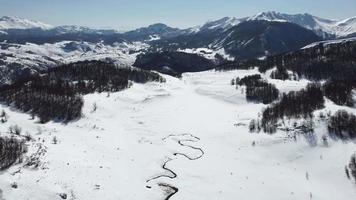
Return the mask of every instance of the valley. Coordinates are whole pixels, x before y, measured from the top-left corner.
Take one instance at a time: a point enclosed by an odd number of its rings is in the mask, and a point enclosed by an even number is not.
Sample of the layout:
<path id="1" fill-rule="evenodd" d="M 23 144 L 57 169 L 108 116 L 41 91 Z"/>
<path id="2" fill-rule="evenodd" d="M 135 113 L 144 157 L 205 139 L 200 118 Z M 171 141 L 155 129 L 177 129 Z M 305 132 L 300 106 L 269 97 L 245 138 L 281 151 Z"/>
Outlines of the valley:
<path id="1" fill-rule="evenodd" d="M 52 25 L 29 19 L 5 16 L 0 18 L 0 200 L 118 200 L 224 200 L 237 199 L 260 200 L 352 200 L 356 195 L 356 21 L 353 17 L 335 20 L 307 14 L 291 14 L 269 11 L 243 17 L 225 17 L 195 26 L 172 27 L 163 23 L 157 23 L 124 31 L 112 28 L 96 28 L 77 25 Z"/>
<path id="2" fill-rule="evenodd" d="M 134 84 L 132 88 L 116 93 L 86 95 L 82 119 L 66 124 L 51 122 L 41 125 L 29 119 L 29 115 L 1 106 L 9 116 L 9 120 L 5 125 L 18 124 L 24 133 L 31 135 L 33 139 L 29 144 L 28 156 L 35 154 L 41 148 L 46 148 L 45 153 L 40 156 L 38 169 L 32 169 L 20 164 L 12 167 L 1 175 L 0 184 L 3 199 L 23 199 L 29 197 L 33 199 L 59 199 L 60 194 L 67 194 L 69 199 L 92 199 L 105 197 L 105 199 L 167 199 L 172 194 L 169 199 L 228 199 L 232 198 L 267 199 L 303 199 L 313 197 L 313 199 L 347 199 L 356 193 L 354 186 L 345 176 L 344 168 L 354 151 L 354 144 L 331 140 L 328 147 L 324 146 L 321 139 L 325 132 L 323 122 L 315 118 L 317 146 L 311 146 L 301 134 L 296 141 L 290 138 L 283 130 L 273 135 L 250 133 L 248 127 L 250 120 L 255 118 L 265 105 L 248 103 L 241 91 L 231 86 L 229 80 L 236 76 L 244 76 L 258 73 L 254 70 L 240 70 L 228 72 L 219 72 L 211 71 L 199 73 L 186 74 L 180 79 L 165 76 L 167 83 Z M 277 87 L 282 91 L 298 90 L 305 87 L 305 83 L 294 81 L 276 82 Z M 329 102 L 325 111 L 338 108 Z M 1 126 L 1 133 L 7 133 L 7 126 Z M 18 186 L 17 190 L 10 187 L 14 181 Z M 97 110 L 92 113 L 92 106 L 96 102 Z"/>

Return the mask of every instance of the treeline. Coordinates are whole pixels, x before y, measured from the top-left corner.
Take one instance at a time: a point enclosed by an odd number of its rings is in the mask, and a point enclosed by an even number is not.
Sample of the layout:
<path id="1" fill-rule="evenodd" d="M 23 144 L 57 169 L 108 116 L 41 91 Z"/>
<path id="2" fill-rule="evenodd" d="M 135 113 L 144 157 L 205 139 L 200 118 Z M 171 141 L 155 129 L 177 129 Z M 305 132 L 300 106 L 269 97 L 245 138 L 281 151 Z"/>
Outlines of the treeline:
<path id="1" fill-rule="evenodd" d="M 275 86 L 275 85 L 269 83 L 262 79 L 260 75 L 256 74 L 257 75 L 253 75 L 245 77 L 240 80 L 239 78 L 232 80 L 232 84 L 236 84 L 238 86 L 246 85 L 246 97 L 247 101 L 253 102 L 257 102 L 265 104 L 269 104 L 278 99 L 279 95 L 279 91 Z"/>
<path id="2" fill-rule="evenodd" d="M 356 116 L 351 113 L 349 113 L 344 110 L 340 110 L 330 117 L 328 124 L 328 130 L 330 135 L 335 138 L 339 138 L 344 140 L 349 139 L 355 139 L 356 137 Z"/>
<path id="3" fill-rule="evenodd" d="M 26 148 L 24 144 L 24 141 L 20 141 L 20 140 L 13 137 L 10 138 L 6 137 L 0 137 L 0 171 L 8 168 L 12 165 L 20 161 L 22 154 L 26 152 Z"/>
<path id="4" fill-rule="evenodd" d="M 222 64 L 216 67 L 216 71 L 222 71 L 242 69 L 248 69 L 258 67 L 260 72 L 264 73 L 268 70 L 277 67 L 278 70 L 283 73 L 277 75 L 282 79 L 286 78 L 285 70 L 289 70 L 295 73 L 300 77 L 312 80 L 332 79 L 336 80 L 353 81 L 356 74 L 356 68 L 354 67 L 356 63 L 356 41 L 347 41 L 333 44 L 325 44 L 321 43 L 315 46 L 288 53 L 281 54 L 267 57 L 266 59 L 260 60 L 256 59 L 235 61 Z"/>
<path id="5" fill-rule="evenodd" d="M 25 80 L 17 82 L 11 85 L 4 86 L 0 88 L 0 101 L 16 108 L 24 112 L 30 113 L 33 117 L 38 116 L 41 123 L 45 123 L 51 120 L 68 121 L 81 117 L 81 111 L 84 103 L 81 95 L 97 92 L 117 92 L 129 87 L 132 81 L 139 83 L 145 83 L 151 81 L 165 81 L 159 74 L 151 72 L 129 68 L 119 68 L 113 64 L 99 61 L 83 61 L 53 68 L 37 76 L 29 78 Z"/>
<path id="6" fill-rule="evenodd" d="M 338 105 L 353 106 L 354 104 L 352 98 L 352 89 L 356 87 L 356 41 L 348 41 L 334 44 L 325 45 L 322 43 L 313 47 L 302 49 L 298 51 L 280 55 L 268 57 L 260 67 L 259 70 L 262 72 L 277 67 L 278 74 L 271 74 L 279 79 L 285 79 L 287 75 L 286 70 L 289 70 L 299 77 L 317 81 L 322 80 L 328 80 L 323 87 L 324 95 Z"/>
<path id="7" fill-rule="evenodd" d="M 329 81 L 322 85 L 319 83 L 314 83 L 308 84 L 306 88 L 299 91 L 293 91 L 282 95 L 279 101 L 267 107 L 262 113 L 262 117 L 261 121 L 253 120 L 250 125 L 250 130 L 253 131 L 257 129 L 261 129 L 265 132 L 270 133 L 276 132 L 278 120 L 285 117 L 292 118 L 300 118 L 309 119 L 313 118 L 313 111 L 324 108 L 324 96 L 328 97 L 337 104 L 351 106 L 353 105 L 352 94 L 352 88 L 348 85 L 341 82 L 333 82 Z M 356 116 L 345 111 L 339 111 L 328 119 L 329 123 L 328 126 L 329 134 L 335 138 L 345 139 L 356 138 Z M 344 91 L 350 91 L 347 93 Z"/>
<path id="8" fill-rule="evenodd" d="M 79 93 L 84 94 L 96 92 L 106 92 L 113 91 L 111 92 L 119 91 L 129 86 L 129 80 L 138 83 L 145 83 L 153 81 L 161 82 L 165 81 L 163 77 L 156 73 L 148 71 L 138 69 L 123 67 L 118 67 L 113 64 L 100 61 L 84 61 L 82 62 L 73 63 L 55 68 L 50 69 L 47 73 L 48 78 L 52 80 L 67 80 L 72 82 L 75 81 L 79 83 L 77 83 L 76 92 Z"/>
<path id="9" fill-rule="evenodd" d="M 9 117 L 7 113 L 3 110 L 0 112 L 0 123 L 6 123 L 8 121 Z"/>
<path id="10" fill-rule="evenodd" d="M 325 83 L 323 87 L 324 89 L 325 96 L 335 103 L 336 104 L 342 106 L 346 106 L 353 107 L 354 105 L 353 95 L 352 91 L 354 87 L 349 81 L 340 81 L 330 80 Z"/>
<path id="11" fill-rule="evenodd" d="M 298 75 L 294 73 L 289 73 L 287 69 L 286 68 L 282 66 L 279 66 L 271 73 L 270 78 L 274 79 L 285 80 L 298 80 Z"/>
<path id="12" fill-rule="evenodd" d="M 233 70 L 250 69 L 256 67 L 258 67 L 264 64 L 264 61 L 256 59 L 250 59 L 252 60 L 234 61 L 228 61 L 219 65 L 216 68 L 215 66 L 215 71 L 229 71 Z"/>
<path id="13" fill-rule="evenodd" d="M 339 105 L 353 106 L 352 95 L 352 89 L 356 87 L 356 41 L 345 41 L 340 43 L 328 44 L 321 43 L 309 48 L 301 49 L 297 51 L 273 56 L 270 56 L 263 60 L 258 60 L 238 61 L 226 63 L 218 67 L 216 70 L 227 70 L 246 69 L 258 67 L 260 72 L 263 73 L 270 69 L 276 68 L 276 70 L 271 73 L 271 78 L 275 79 L 288 80 L 286 79 L 296 80 L 300 78 L 304 78 L 315 81 L 328 80 L 324 87 L 325 96 L 334 102 Z M 292 73 L 292 77 L 288 74 L 288 70 Z"/>
<path id="14" fill-rule="evenodd" d="M 262 72 L 275 67 L 280 68 L 285 68 L 298 74 L 299 77 L 303 77 L 312 80 L 332 79 L 334 80 L 353 81 L 356 74 L 356 68 L 354 67 L 356 63 L 356 41 L 348 41 L 339 43 L 325 45 L 322 43 L 313 47 L 303 49 L 293 52 L 269 57 L 260 65 L 259 70 Z"/>
<path id="15" fill-rule="evenodd" d="M 315 110 L 322 109 L 324 106 L 324 102 L 323 93 L 321 85 L 316 83 L 311 83 L 306 88 L 300 91 L 293 91 L 287 94 L 283 94 L 280 101 L 271 105 L 264 110 L 262 114 L 261 126 L 265 132 L 272 133 L 276 131 L 276 126 L 279 119 L 283 119 L 284 117 L 295 118 L 305 117 L 304 118 L 310 117 Z"/>
<path id="16" fill-rule="evenodd" d="M 351 158 L 350 163 L 345 168 L 346 175 L 348 179 L 349 179 L 353 178 L 356 183 L 356 154 L 354 154 Z"/>

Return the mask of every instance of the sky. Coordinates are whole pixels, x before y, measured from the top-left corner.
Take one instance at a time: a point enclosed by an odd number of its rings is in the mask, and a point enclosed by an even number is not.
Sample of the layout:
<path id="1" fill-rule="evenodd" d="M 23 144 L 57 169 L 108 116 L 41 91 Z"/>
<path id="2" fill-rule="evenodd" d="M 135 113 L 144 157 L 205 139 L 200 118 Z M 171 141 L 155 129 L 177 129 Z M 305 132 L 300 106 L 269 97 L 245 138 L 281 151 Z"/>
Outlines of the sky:
<path id="1" fill-rule="evenodd" d="M 236 17 L 243 17 L 250 16 L 265 11 L 276 11 L 290 14 L 303 13 L 309 13 L 321 17 L 332 19 L 345 19 L 356 15 L 356 0 L 0 0 L 0 15 L 7 16 L 14 16 L 37 20 L 53 25 L 81 25 L 99 28 L 114 28 L 124 30 L 128 30 L 160 22 L 175 27 L 184 28 L 202 24 L 210 20 L 213 20 L 227 16 Z"/>

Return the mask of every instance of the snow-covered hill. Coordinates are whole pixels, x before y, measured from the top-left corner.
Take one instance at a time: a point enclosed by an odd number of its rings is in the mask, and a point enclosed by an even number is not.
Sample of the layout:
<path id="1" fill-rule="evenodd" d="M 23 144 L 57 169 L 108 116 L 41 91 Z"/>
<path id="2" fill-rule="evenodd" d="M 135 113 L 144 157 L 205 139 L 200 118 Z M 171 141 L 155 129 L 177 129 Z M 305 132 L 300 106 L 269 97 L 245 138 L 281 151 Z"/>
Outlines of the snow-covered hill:
<path id="1" fill-rule="evenodd" d="M 5 42 L 1 43 L 0 56 L 0 75 L 1 73 L 0 82 L 1 84 L 11 82 L 11 80 L 21 77 L 23 70 L 29 70 L 33 73 L 39 70 L 43 70 L 60 64 L 86 60 L 105 60 L 125 66 L 131 66 L 135 61 L 136 57 L 140 52 L 148 47 L 146 44 L 137 42 L 133 43 L 118 43 L 112 46 L 102 44 L 102 43 L 95 44 L 95 43 L 71 41 L 64 41 L 53 44 L 47 44 L 40 45 L 28 43 L 23 45 L 21 44 L 9 44 Z"/>
<path id="2" fill-rule="evenodd" d="M 38 21 L 30 20 L 26 19 L 17 17 L 11 17 L 5 16 L 0 18 L 0 30 L 3 29 L 34 29 L 32 28 L 49 29 L 54 27 L 52 26 Z"/>
<path id="3" fill-rule="evenodd" d="M 0 199 L 35 200 L 61 199 L 92 200 L 96 199 L 153 200 L 171 199 L 184 200 L 197 200 L 238 199 L 261 200 L 292 199 L 353 200 L 356 194 L 355 184 L 346 177 L 344 169 L 355 149 L 355 143 L 329 140 L 327 147 L 320 138 L 326 133 L 324 122 L 316 118 L 314 122 L 316 127 L 315 136 L 316 146 L 310 146 L 307 137 L 301 136 L 291 140 L 283 131 L 273 135 L 249 133 L 248 126 L 251 119 L 255 119 L 265 106 L 261 104 L 247 103 L 243 90 L 237 90 L 229 82 L 233 78 L 259 73 L 256 69 L 225 72 L 216 72 L 212 71 L 183 75 L 182 80 L 166 76 L 167 83 L 134 84 L 132 88 L 116 93 L 108 94 L 93 94 L 85 96 L 84 118 L 68 124 L 55 123 L 39 124 L 27 114 L 20 113 L 5 106 L 1 106 L 9 116 L 9 122 L 0 125 L 0 135 L 8 135 L 8 127 L 15 124 L 22 128 L 22 136 L 27 134 L 33 138 L 28 144 L 28 152 L 23 161 L 0 174 Z M 290 81 L 270 80 L 282 91 L 301 90 L 309 81 Z M 314 116 L 319 116 L 319 112 L 332 112 L 343 107 L 337 106 L 328 101 L 325 109 L 316 112 Z M 356 113 L 355 108 L 344 108 L 351 112 Z M 93 111 L 94 103 L 98 109 Z"/>

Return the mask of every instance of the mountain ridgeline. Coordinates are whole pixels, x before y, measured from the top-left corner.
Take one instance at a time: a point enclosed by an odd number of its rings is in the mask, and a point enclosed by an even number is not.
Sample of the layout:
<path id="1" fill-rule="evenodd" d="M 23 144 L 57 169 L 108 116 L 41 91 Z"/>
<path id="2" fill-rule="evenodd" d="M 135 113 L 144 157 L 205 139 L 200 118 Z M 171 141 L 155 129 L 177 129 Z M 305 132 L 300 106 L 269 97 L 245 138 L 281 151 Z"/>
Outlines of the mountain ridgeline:
<path id="1" fill-rule="evenodd" d="M 80 26 L 52 26 L 39 22 L 19 18 L 5 17 L 0 18 L 0 66 L 7 66 L 0 69 L 0 84 L 7 83 L 38 73 L 39 69 L 45 69 L 61 63 L 67 63 L 68 57 L 74 62 L 82 59 L 82 55 L 100 55 L 100 58 L 93 58 L 99 60 L 109 60 L 116 62 L 122 55 L 115 57 L 117 49 L 121 48 L 120 45 L 137 47 L 123 52 L 122 57 L 129 58 L 128 66 L 133 64 L 136 53 L 147 54 L 138 57 L 135 66 L 145 69 L 151 69 L 177 76 L 182 73 L 200 71 L 210 69 L 217 65 L 234 59 L 240 61 L 276 55 L 297 50 L 311 43 L 327 39 L 338 38 L 346 38 L 352 36 L 356 33 L 355 17 L 339 21 L 324 19 L 307 14 L 299 14 L 293 15 L 274 12 L 263 12 L 250 17 L 239 18 L 227 17 L 217 20 L 208 22 L 200 26 L 183 29 L 175 28 L 159 23 L 125 32 L 121 32 L 111 29 L 97 29 Z M 89 44 L 95 48 L 89 49 L 75 49 L 61 45 L 64 41 L 82 46 Z M 179 52 L 197 52 L 197 49 L 207 49 L 214 53 L 201 53 L 197 56 L 184 54 Z M 50 54 L 38 53 L 42 47 L 45 52 L 51 44 L 55 49 Z M 13 50 L 15 48 L 29 49 L 25 52 Z"/>
<path id="2" fill-rule="evenodd" d="M 157 70 L 163 73 L 174 75 L 178 75 L 184 72 L 191 72 L 202 71 L 210 69 L 220 62 L 224 62 L 217 56 L 215 60 L 218 62 L 213 62 L 196 55 L 191 55 L 177 51 L 181 49 L 194 49 L 203 47 L 206 48 L 219 49 L 223 48 L 229 55 L 233 55 L 238 60 L 245 60 L 297 50 L 311 43 L 321 40 L 321 38 L 311 31 L 297 25 L 285 22 L 255 21 L 244 22 L 225 31 L 223 29 L 213 30 L 208 30 L 191 35 L 181 35 L 176 37 L 158 40 L 151 43 L 151 47 L 148 53 L 138 57 L 134 66 L 144 69 Z"/>
<path id="3" fill-rule="evenodd" d="M 177 37 L 153 41 L 152 44 L 152 51 L 159 50 L 175 51 L 181 49 L 202 48 L 201 47 L 216 49 L 224 48 L 227 53 L 235 57 L 235 59 L 242 60 L 282 53 L 296 50 L 313 42 L 321 40 L 321 38 L 311 31 L 295 24 L 285 22 L 263 21 L 246 21 L 226 30 L 223 29 L 202 31 L 192 35 L 182 35 Z"/>

